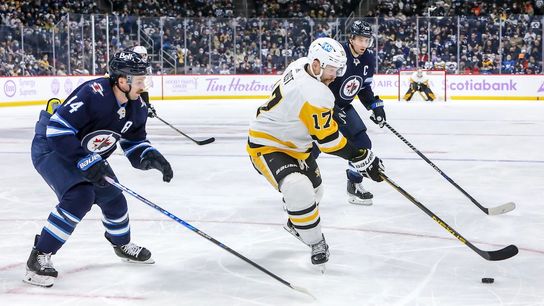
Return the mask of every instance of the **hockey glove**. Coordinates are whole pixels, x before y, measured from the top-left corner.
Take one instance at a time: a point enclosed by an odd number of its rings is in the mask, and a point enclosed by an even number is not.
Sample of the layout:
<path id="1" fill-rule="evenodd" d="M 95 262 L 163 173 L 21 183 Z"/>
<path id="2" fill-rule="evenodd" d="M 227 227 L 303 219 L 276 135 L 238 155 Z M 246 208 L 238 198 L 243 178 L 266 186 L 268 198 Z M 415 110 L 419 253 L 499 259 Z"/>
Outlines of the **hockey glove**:
<path id="1" fill-rule="evenodd" d="M 156 115 L 156 111 L 152 105 L 148 102 L 145 104 L 147 104 L 148 110 L 148 117 L 150 118 L 154 118 Z"/>
<path id="2" fill-rule="evenodd" d="M 154 118 L 156 115 L 156 111 L 149 101 L 149 93 L 147 92 L 142 92 L 140 95 L 145 104 L 146 104 L 148 112 L 148 117 L 150 118 Z"/>
<path id="3" fill-rule="evenodd" d="M 163 182 L 170 182 L 173 177 L 173 171 L 170 164 L 164 157 L 161 153 L 154 149 L 145 153 L 145 154 L 141 160 L 141 166 L 143 170 L 155 169 L 159 170 L 163 175 Z"/>
<path id="4" fill-rule="evenodd" d="M 103 160 L 101 156 L 95 153 L 87 156 L 77 162 L 77 166 L 86 180 L 100 187 L 106 187 L 108 184 L 104 177 L 105 176 L 113 176 L 113 172 L 106 160 Z"/>
<path id="5" fill-rule="evenodd" d="M 379 158 L 374 156 L 373 152 L 370 150 L 365 150 L 364 154 L 349 161 L 349 164 L 352 168 L 363 176 L 371 179 L 377 182 L 381 182 L 383 180 L 379 173 L 384 171 L 384 167 L 382 162 Z"/>
<path id="6" fill-rule="evenodd" d="M 380 99 L 378 95 L 373 98 L 375 99 L 371 105 L 372 114 L 370 117 L 371 120 L 381 128 L 383 128 L 384 125 L 386 121 L 386 117 L 384 107 L 383 100 Z"/>

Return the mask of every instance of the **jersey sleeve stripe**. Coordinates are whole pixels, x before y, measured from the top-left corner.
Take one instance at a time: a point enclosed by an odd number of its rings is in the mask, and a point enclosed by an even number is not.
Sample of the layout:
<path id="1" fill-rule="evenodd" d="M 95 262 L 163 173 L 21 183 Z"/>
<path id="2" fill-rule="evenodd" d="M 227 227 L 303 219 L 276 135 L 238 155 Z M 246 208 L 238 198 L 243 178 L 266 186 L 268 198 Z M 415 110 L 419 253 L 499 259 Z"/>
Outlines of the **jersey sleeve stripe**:
<path id="1" fill-rule="evenodd" d="M 125 156 L 127 156 L 129 155 L 135 150 L 142 147 L 151 147 L 151 145 L 150 144 L 146 142 L 142 142 L 142 143 L 126 148 L 123 149 L 124 151 Z"/>
<path id="2" fill-rule="evenodd" d="M 319 139 L 317 136 L 313 135 L 311 135 L 312 139 L 313 139 L 319 143 L 319 144 L 323 144 L 336 140 L 339 136 L 339 132 L 337 131 L 332 134 L 328 136 L 327 136 L 323 139 Z"/>
<path id="3" fill-rule="evenodd" d="M 325 153 L 328 153 L 337 151 L 345 147 L 347 143 L 347 139 L 344 137 L 340 137 L 333 141 L 325 144 L 319 145 L 320 150 Z"/>
<path id="4" fill-rule="evenodd" d="M 148 151 L 152 151 L 153 150 L 157 151 L 158 150 L 151 146 L 147 147 L 149 148 L 144 149 L 140 155 L 140 158 L 144 158 L 143 157 Z"/>
<path id="5" fill-rule="evenodd" d="M 75 135 L 75 133 L 73 130 L 69 129 L 56 128 L 54 127 L 48 126 L 46 130 L 46 137 L 54 137 L 68 135 Z"/>
<path id="6" fill-rule="evenodd" d="M 65 127 L 74 131 L 74 135 L 78 133 L 78 130 L 71 125 L 63 118 L 57 113 L 56 113 L 51 116 L 50 121 L 59 123 L 60 124 Z"/>

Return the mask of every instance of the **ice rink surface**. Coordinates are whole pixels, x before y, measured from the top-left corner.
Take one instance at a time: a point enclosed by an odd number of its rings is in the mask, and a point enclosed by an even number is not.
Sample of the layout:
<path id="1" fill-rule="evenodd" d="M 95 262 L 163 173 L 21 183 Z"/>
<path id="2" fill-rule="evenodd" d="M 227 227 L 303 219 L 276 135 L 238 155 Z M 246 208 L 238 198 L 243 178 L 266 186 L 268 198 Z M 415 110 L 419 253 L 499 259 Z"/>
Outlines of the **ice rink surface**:
<path id="1" fill-rule="evenodd" d="M 52 289 L 35 287 L 21 282 L 34 235 L 40 231 L 50 211 L 58 203 L 53 193 L 32 166 L 29 151 L 39 107 L 0 108 L 0 251 L 0 305 L 460 305 L 544 305 L 544 104 L 540 102 L 510 102 L 386 103 L 388 122 L 448 175 L 485 206 L 492 207 L 511 201 L 517 202 L 517 209 L 504 215 L 487 216 L 387 129 L 379 129 L 368 118 L 369 113 L 359 108 L 368 127 L 375 153 L 383 159 L 389 176 L 451 226 L 481 249 L 494 250 L 515 243 L 521 252 L 513 258 L 499 262 L 488 262 L 460 242 L 395 190 L 385 183 L 368 182 L 365 187 L 375 194 L 373 207 L 348 205 L 345 190 L 345 160 L 324 154 L 318 160 L 324 181 L 325 195 L 320 205 L 323 229 L 332 254 L 323 275 L 309 263 L 310 249 L 281 229 L 287 218 L 282 208 L 281 197 L 252 167 L 245 151 L 248 124 L 261 101 L 206 101 L 156 102 L 157 113 L 164 119 L 195 138 L 216 137 L 216 142 L 203 146 L 196 145 L 155 119 L 148 121 L 148 137 L 174 167 L 174 179 L 168 184 L 162 182 L 159 172 L 133 169 L 125 157 L 117 153 L 109 159 L 121 183 L 125 185 L 291 283 L 308 289 L 318 300 L 312 299 L 289 288 L 153 209 L 128 195 L 133 241 L 150 249 L 156 262 L 153 266 L 121 263 L 104 237 L 99 208 L 95 205 L 53 260 L 60 275 Z M 481 284 L 482 277 L 494 277 L 494 284 Z"/>

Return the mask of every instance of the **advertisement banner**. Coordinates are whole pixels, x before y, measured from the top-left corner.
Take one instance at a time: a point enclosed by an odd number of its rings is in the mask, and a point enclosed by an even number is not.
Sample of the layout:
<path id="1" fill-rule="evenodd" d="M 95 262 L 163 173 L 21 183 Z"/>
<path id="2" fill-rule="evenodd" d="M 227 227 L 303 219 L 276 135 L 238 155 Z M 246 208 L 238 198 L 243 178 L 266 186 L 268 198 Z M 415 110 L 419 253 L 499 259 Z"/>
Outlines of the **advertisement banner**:
<path id="1" fill-rule="evenodd" d="M 256 99 L 269 97 L 275 84 L 279 79 L 280 75 L 157 75 L 151 77 L 153 86 L 149 89 L 150 97 L 154 100 L 209 99 L 241 99 L 245 98 Z M 544 75 L 446 75 L 446 100 L 544 100 Z M 25 105 L 41 104 L 53 97 L 63 100 L 78 86 L 86 81 L 100 76 L 54 76 L 50 77 L 0 77 L 0 106 Z M 399 75 L 374 75 L 373 91 L 384 100 L 397 100 L 399 93 Z"/>
<path id="2" fill-rule="evenodd" d="M 237 98 L 243 97 L 252 98 L 268 97 L 272 91 L 275 82 L 279 80 L 280 75 L 189 75 L 185 76 L 181 75 L 175 76 L 163 76 L 163 99 L 194 99 L 211 97 L 218 98 L 226 97 Z"/>
<path id="3" fill-rule="evenodd" d="M 544 100 L 544 75 L 514 75 L 507 74 L 503 75 L 447 75 L 447 95 L 448 99 L 455 100 L 487 99 L 495 100 L 499 99 L 504 100 Z"/>

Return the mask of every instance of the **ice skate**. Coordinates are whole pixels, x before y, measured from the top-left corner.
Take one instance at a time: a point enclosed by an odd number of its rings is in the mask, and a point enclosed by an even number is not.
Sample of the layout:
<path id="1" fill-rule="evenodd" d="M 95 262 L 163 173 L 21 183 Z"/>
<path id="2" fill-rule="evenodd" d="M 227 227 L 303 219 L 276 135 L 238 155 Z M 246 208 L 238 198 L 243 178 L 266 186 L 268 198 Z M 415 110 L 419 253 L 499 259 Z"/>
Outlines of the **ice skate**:
<path id="1" fill-rule="evenodd" d="M 311 246 L 312 250 L 311 251 L 311 260 L 312 264 L 316 266 L 320 269 L 321 273 L 325 273 L 325 263 L 328 262 L 329 256 L 329 248 L 325 240 L 324 236 L 323 234 L 323 239 L 317 243 L 312 245 Z"/>
<path id="2" fill-rule="evenodd" d="M 28 259 L 27 263 L 25 276 L 23 280 L 25 282 L 33 285 L 45 287 L 49 287 L 53 286 L 54 282 L 58 275 L 58 273 L 53 266 L 51 259 L 51 253 L 45 253 L 38 251 L 35 247 L 36 243 L 39 239 L 39 235 L 36 235 L 34 247 L 33 248 Z"/>
<path id="3" fill-rule="evenodd" d="M 151 264 L 155 263 L 151 256 L 151 252 L 144 247 L 139 246 L 131 242 L 127 244 L 123 245 L 116 245 L 112 244 L 115 254 L 119 257 L 124 261 L 132 263 Z M 108 239 L 111 242 L 112 241 Z"/>
<path id="4" fill-rule="evenodd" d="M 369 192 L 363 188 L 362 183 L 354 183 L 348 180 L 347 183 L 348 202 L 352 204 L 369 206 L 373 204 L 373 195 Z"/>

